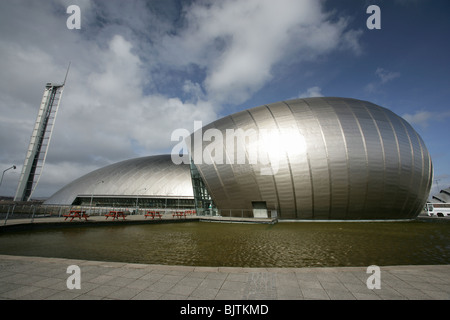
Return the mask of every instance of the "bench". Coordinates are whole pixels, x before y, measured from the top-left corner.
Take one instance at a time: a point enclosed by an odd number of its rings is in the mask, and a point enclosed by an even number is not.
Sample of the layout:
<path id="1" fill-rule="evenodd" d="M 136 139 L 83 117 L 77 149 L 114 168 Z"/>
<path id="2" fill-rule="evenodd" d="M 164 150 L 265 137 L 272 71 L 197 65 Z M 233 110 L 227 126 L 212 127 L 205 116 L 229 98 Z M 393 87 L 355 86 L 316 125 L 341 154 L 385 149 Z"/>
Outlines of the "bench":
<path id="1" fill-rule="evenodd" d="M 127 215 L 122 211 L 110 211 L 109 213 L 105 215 L 106 219 L 108 219 L 108 217 L 112 217 L 114 221 L 117 217 L 117 219 L 120 217 L 122 217 L 124 221 Z"/>
<path id="2" fill-rule="evenodd" d="M 151 216 L 153 220 L 155 217 L 155 216 L 160 218 L 161 220 L 162 216 L 160 213 L 161 212 L 155 211 L 149 211 L 145 214 L 145 218 L 148 218 L 146 217 Z"/>
<path id="3" fill-rule="evenodd" d="M 74 220 L 73 219 L 77 217 L 81 220 L 81 218 L 85 218 L 86 221 L 89 221 L 86 219 L 90 216 L 86 214 L 85 211 L 73 210 L 68 214 L 63 215 L 64 218 L 65 216 L 65 221 L 69 218 L 71 218 L 70 222 Z"/>
<path id="4" fill-rule="evenodd" d="M 186 212 L 182 211 L 177 211 L 173 213 L 172 216 L 175 217 L 181 218 L 182 217 L 186 217 Z"/>

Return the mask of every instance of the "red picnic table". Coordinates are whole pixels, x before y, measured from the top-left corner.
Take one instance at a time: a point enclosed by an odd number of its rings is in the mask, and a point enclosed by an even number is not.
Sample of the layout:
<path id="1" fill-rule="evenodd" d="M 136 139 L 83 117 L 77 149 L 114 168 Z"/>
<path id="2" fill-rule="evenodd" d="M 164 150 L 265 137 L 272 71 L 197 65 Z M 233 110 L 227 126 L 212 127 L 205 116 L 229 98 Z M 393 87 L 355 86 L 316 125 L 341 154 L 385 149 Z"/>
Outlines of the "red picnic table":
<path id="1" fill-rule="evenodd" d="M 125 212 L 121 211 L 110 211 L 109 213 L 105 215 L 106 219 L 108 219 L 108 217 L 112 217 L 114 219 L 112 220 L 119 219 L 119 217 L 122 217 L 124 221 L 126 216 L 127 216 Z"/>
<path id="2" fill-rule="evenodd" d="M 72 219 L 69 221 L 73 221 L 73 219 L 78 217 L 81 221 L 81 218 L 85 218 L 86 222 L 89 215 L 86 215 L 85 211 L 77 210 L 71 210 L 69 214 L 63 215 L 65 218 L 66 221 L 69 217 L 70 218 Z"/>
<path id="3" fill-rule="evenodd" d="M 184 211 L 176 211 L 173 213 L 173 217 L 176 217 L 180 218 L 184 216 L 185 218 L 186 216 L 186 212 Z"/>
<path id="4" fill-rule="evenodd" d="M 159 211 L 147 211 L 146 215 L 145 213 L 145 218 L 147 218 L 149 216 L 153 217 L 151 218 L 154 219 L 155 217 L 155 216 L 160 218 L 161 220 L 162 216 Z"/>

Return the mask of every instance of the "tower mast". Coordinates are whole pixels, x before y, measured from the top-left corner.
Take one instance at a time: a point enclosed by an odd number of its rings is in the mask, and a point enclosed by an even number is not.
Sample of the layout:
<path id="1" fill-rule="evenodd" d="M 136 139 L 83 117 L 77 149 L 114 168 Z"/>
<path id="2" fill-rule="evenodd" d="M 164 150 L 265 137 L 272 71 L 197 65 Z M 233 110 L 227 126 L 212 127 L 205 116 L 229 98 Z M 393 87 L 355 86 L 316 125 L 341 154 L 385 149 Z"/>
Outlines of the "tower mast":
<path id="1" fill-rule="evenodd" d="M 28 149 L 15 197 L 15 201 L 29 201 L 32 195 L 35 190 L 41 176 L 45 162 L 55 122 L 64 87 L 66 82 L 70 66 L 69 64 L 63 84 L 59 84 L 47 83 L 45 87 L 43 96 L 33 132 L 32 133 Z"/>

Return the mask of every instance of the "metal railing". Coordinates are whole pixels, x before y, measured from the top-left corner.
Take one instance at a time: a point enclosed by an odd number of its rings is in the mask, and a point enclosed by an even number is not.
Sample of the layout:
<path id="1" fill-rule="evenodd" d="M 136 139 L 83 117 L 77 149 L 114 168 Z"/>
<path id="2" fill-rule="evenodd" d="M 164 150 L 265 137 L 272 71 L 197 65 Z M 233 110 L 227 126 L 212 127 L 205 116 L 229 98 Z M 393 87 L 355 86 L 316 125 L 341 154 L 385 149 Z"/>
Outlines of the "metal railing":
<path id="1" fill-rule="evenodd" d="M 28 204 L 0 204 L 0 224 L 6 225 L 7 221 L 21 219 L 29 220 L 33 223 L 35 219 L 52 218 L 62 217 L 68 214 L 72 211 L 83 211 L 90 216 L 102 216 L 112 211 L 121 211 L 126 212 L 127 215 L 144 215 L 149 211 L 158 211 L 162 214 L 171 214 L 176 211 L 193 211 L 192 208 L 163 208 L 151 207 L 145 208 L 109 206 L 104 206 L 100 207 L 92 206 L 56 205 Z"/>
<path id="2" fill-rule="evenodd" d="M 158 211 L 162 214 L 167 214 L 171 215 L 176 211 L 181 211 L 192 212 L 193 208 L 169 208 L 147 207 L 145 208 L 109 206 L 85 206 L 63 205 L 53 205 L 31 204 L 22 203 L 20 204 L 0 204 L 0 223 L 6 225 L 8 220 L 23 219 L 33 221 L 37 219 L 62 217 L 74 210 L 83 211 L 90 216 L 102 216 L 112 211 L 122 211 L 129 215 L 144 215 L 149 211 Z M 231 218 L 254 218 L 253 210 L 249 209 L 215 209 L 202 212 L 198 212 L 196 216 Z M 267 210 L 267 218 L 276 218 L 276 211 Z"/>
<path id="3" fill-rule="evenodd" d="M 198 214 L 201 216 L 214 216 L 227 218 L 254 218 L 254 211 L 251 209 L 215 209 L 213 210 L 209 210 L 207 213 L 203 214 Z M 268 209 L 267 212 L 267 218 L 276 218 L 277 216 L 277 211 Z"/>

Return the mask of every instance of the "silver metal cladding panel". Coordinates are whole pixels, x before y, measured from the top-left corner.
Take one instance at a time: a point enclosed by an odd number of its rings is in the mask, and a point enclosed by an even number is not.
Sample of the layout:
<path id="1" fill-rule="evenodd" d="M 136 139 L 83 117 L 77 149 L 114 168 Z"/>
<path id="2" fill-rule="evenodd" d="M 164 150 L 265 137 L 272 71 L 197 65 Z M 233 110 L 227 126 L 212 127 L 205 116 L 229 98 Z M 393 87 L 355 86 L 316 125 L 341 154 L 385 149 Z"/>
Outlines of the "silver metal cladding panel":
<path id="1" fill-rule="evenodd" d="M 424 206 L 430 190 L 433 173 L 431 159 L 424 143 L 415 130 L 404 120 L 389 110 L 369 102 L 353 99 L 332 97 L 299 99 L 261 106 L 237 113 L 207 125 L 202 129 L 203 133 L 211 129 L 217 129 L 227 139 L 227 132 L 241 129 L 248 134 L 244 144 L 245 164 L 237 163 L 235 155 L 239 150 L 239 143 L 234 144 L 234 149 L 227 148 L 226 142 L 222 144 L 223 159 L 212 164 L 204 163 L 201 154 L 192 156 L 218 209 L 252 209 L 252 201 L 266 201 L 268 210 L 277 210 L 279 219 L 357 220 L 374 219 L 410 219 L 416 217 Z M 255 153 L 254 142 L 250 137 L 252 132 L 256 135 L 258 148 L 258 162 L 250 162 Z M 211 142 L 203 141 L 203 152 Z M 266 151 L 268 159 L 261 156 Z"/>
<path id="2" fill-rule="evenodd" d="M 113 164 L 94 171 L 74 181 L 61 189 L 48 199 L 44 204 L 70 205 L 78 195 L 118 196 L 144 197 L 148 196 L 153 197 L 181 197 L 193 198 L 193 190 L 189 164 L 174 165 L 170 155 L 158 155 L 128 160 Z"/>

